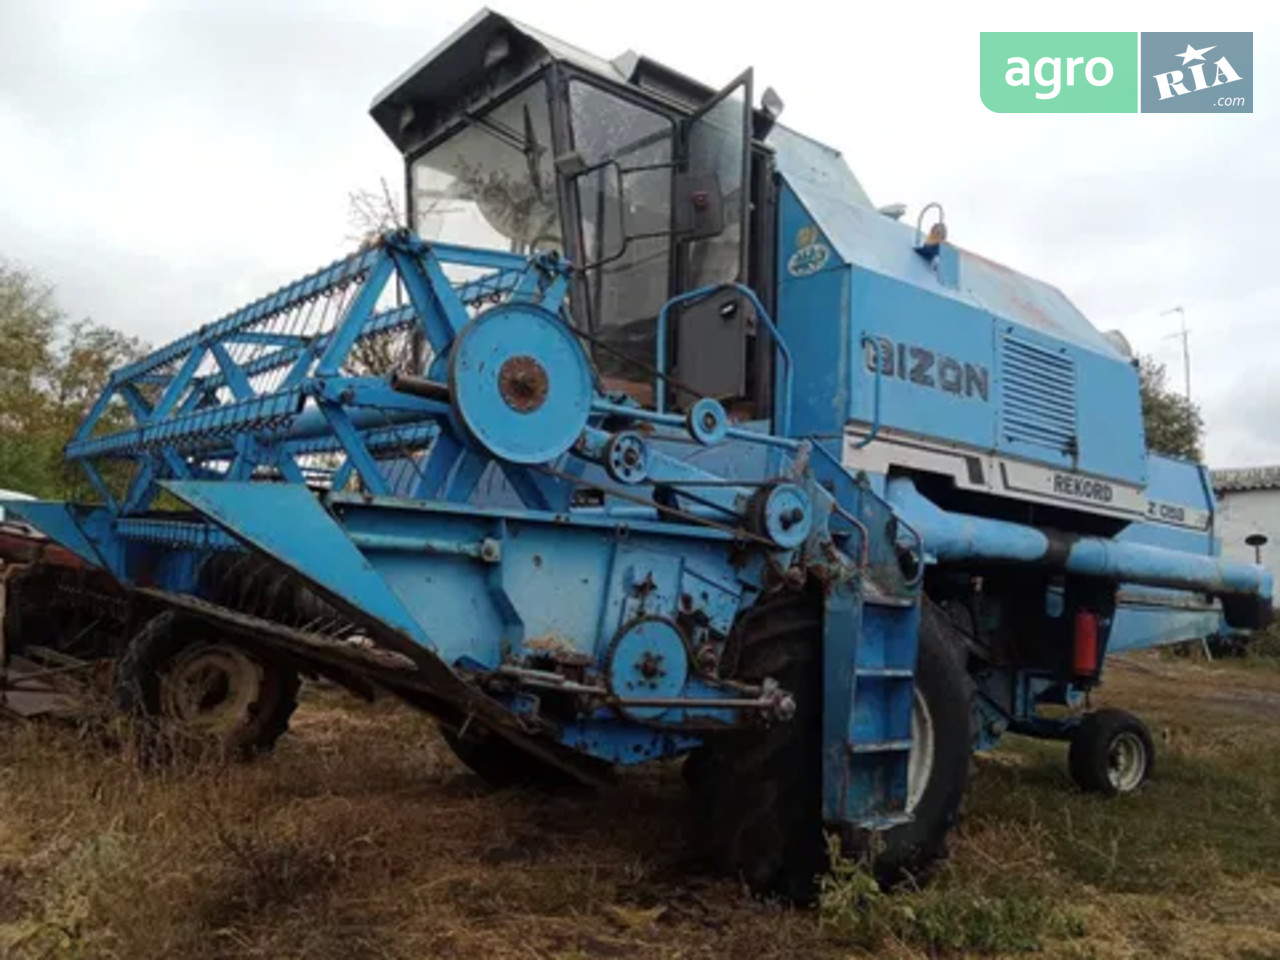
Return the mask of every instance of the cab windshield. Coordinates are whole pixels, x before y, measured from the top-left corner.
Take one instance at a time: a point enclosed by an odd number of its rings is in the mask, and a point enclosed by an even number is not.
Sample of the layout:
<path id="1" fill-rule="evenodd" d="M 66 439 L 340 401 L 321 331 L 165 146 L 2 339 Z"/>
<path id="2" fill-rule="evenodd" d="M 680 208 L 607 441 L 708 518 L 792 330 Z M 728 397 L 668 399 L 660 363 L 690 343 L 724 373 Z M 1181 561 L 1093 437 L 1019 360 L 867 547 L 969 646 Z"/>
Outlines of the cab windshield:
<path id="1" fill-rule="evenodd" d="M 425 239 L 525 254 L 563 249 L 546 91 L 543 83 L 534 83 L 484 114 L 472 118 L 462 130 L 417 158 L 411 165 L 412 206 L 415 231 Z"/>

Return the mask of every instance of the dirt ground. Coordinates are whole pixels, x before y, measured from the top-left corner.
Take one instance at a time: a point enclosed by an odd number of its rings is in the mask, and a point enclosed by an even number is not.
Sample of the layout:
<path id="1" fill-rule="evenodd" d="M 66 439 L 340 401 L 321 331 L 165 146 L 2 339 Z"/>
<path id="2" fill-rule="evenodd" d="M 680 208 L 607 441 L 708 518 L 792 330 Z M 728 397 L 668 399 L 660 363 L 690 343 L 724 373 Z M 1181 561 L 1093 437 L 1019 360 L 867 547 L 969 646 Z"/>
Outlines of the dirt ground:
<path id="1" fill-rule="evenodd" d="M 102 734 L 37 724 L 0 726 L 0 957 L 27 958 L 473 958 L 696 958 L 1045 956 L 1079 958 L 1280 958 L 1280 669 L 1246 662 L 1207 664 L 1147 655 L 1114 662 L 1099 701 L 1132 709 L 1147 718 L 1161 746 L 1155 780 L 1138 796 L 1109 801 L 1074 793 L 1065 775 L 1063 746 L 1014 740 L 978 762 L 965 817 L 942 875 L 928 888 L 881 895 L 855 865 L 842 864 L 817 908 L 798 911 L 752 900 L 735 882 L 704 875 L 688 855 L 684 791 L 675 768 L 632 774 L 606 792 L 568 796 L 489 790 L 455 762 L 427 719 L 390 703 L 360 704 L 332 691 L 312 688 L 276 755 L 251 765 L 144 773 Z"/>

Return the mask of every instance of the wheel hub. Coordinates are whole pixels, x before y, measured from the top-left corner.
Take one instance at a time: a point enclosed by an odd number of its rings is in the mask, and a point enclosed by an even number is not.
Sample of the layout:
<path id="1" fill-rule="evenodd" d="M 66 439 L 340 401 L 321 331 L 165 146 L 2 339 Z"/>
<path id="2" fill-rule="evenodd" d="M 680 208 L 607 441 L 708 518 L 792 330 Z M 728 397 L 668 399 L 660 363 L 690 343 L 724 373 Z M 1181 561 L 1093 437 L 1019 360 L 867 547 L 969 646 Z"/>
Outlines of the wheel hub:
<path id="1" fill-rule="evenodd" d="M 1131 732 L 1122 732 L 1115 737 L 1110 746 L 1108 753 L 1108 778 L 1118 793 L 1126 793 L 1135 790 L 1143 781 L 1147 768 L 1146 749 L 1140 738 Z"/>
<path id="2" fill-rule="evenodd" d="M 502 364 L 499 373 L 499 390 L 507 405 L 518 412 L 528 413 L 538 409 L 546 399 L 549 384 L 546 370 L 532 356 L 520 355 L 509 359 Z"/>
<path id="3" fill-rule="evenodd" d="M 494 307 L 478 315 L 460 331 L 450 349 L 448 375 L 449 391 L 458 421 L 469 441 L 488 455 L 510 463 L 528 465 L 550 462 L 571 448 L 587 425 L 594 393 L 594 373 L 574 333 L 560 317 L 533 303 L 510 303 Z"/>
<path id="4" fill-rule="evenodd" d="M 606 658 L 606 678 L 611 695 L 628 702 L 619 708 L 628 717 L 643 720 L 655 720 L 667 712 L 668 707 L 661 705 L 645 706 L 646 699 L 663 700 L 679 696 L 687 680 L 689 667 L 684 640 L 677 626 L 670 621 L 655 617 L 641 617 L 624 626 L 612 643 Z"/>
<path id="5" fill-rule="evenodd" d="M 262 671 L 246 653 L 230 645 L 199 643 L 187 648 L 176 657 L 161 681 L 161 709 L 163 716 L 195 731 L 206 733 L 227 733 L 246 720 L 252 708 L 260 699 L 263 683 Z"/>
<path id="6" fill-rule="evenodd" d="M 921 800 L 931 777 L 935 753 L 935 733 L 932 717 L 927 704 L 918 687 L 914 691 L 911 725 L 912 742 L 908 766 L 908 787 L 905 813 L 912 813 Z"/>

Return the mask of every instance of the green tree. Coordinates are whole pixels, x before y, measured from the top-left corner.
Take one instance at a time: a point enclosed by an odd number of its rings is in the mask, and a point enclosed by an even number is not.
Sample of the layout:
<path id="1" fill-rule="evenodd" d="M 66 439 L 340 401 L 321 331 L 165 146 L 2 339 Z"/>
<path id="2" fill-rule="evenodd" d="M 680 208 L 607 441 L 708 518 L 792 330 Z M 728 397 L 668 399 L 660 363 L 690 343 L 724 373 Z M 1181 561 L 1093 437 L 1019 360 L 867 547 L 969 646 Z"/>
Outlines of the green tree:
<path id="1" fill-rule="evenodd" d="M 1139 356 L 1140 393 L 1147 447 L 1151 451 L 1198 461 L 1202 460 L 1203 421 L 1198 407 L 1188 398 L 1168 385 L 1168 379 L 1166 367 L 1151 356 Z"/>
<path id="2" fill-rule="evenodd" d="M 140 341 L 87 319 L 69 322 L 56 304 L 52 289 L 23 268 L 0 261 L 0 486 L 49 498 L 81 498 L 89 494 L 82 473 L 64 463 L 61 451 L 104 387 L 111 370 L 140 356 L 146 349 Z M 108 410 L 103 428 L 117 427 L 132 420 L 121 403 Z"/>

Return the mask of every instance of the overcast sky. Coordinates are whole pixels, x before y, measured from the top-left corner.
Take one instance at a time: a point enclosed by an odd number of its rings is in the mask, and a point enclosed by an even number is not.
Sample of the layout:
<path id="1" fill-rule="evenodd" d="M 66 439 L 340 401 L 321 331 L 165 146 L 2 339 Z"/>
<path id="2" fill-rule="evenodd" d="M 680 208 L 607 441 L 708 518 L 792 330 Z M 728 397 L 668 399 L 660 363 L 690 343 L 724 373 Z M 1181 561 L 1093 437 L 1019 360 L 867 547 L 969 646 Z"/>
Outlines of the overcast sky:
<path id="1" fill-rule="evenodd" d="M 647 0 L 630 11 L 623 3 L 510 0 L 498 9 L 609 58 L 631 47 L 718 87 L 748 65 L 756 67 L 756 90 L 772 84 L 786 101 L 786 124 L 841 149 L 876 203 L 945 204 L 951 240 L 1058 286 L 1102 329 L 1120 328 L 1138 349 L 1168 362 L 1175 383 L 1182 383 L 1176 318 L 1160 312 L 1182 304 L 1192 331 L 1193 393 L 1206 415 L 1211 466 L 1280 463 L 1280 267 L 1273 244 L 1280 236 L 1280 21 L 1275 3 L 1231 2 L 947 2 L 759 4 Z M 476 11 L 475 3 L 449 0 L 162 0 L 0 0 L 0 256 L 33 268 L 56 287 L 63 308 L 161 343 L 343 253 L 348 245 L 348 191 L 400 179 L 399 157 L 366 114 L 372 96 Z M 1255 31 L 1253 115 L 995 115 L 983 108 L 978 93 L 979 30 L 1184 30 Z"/>

